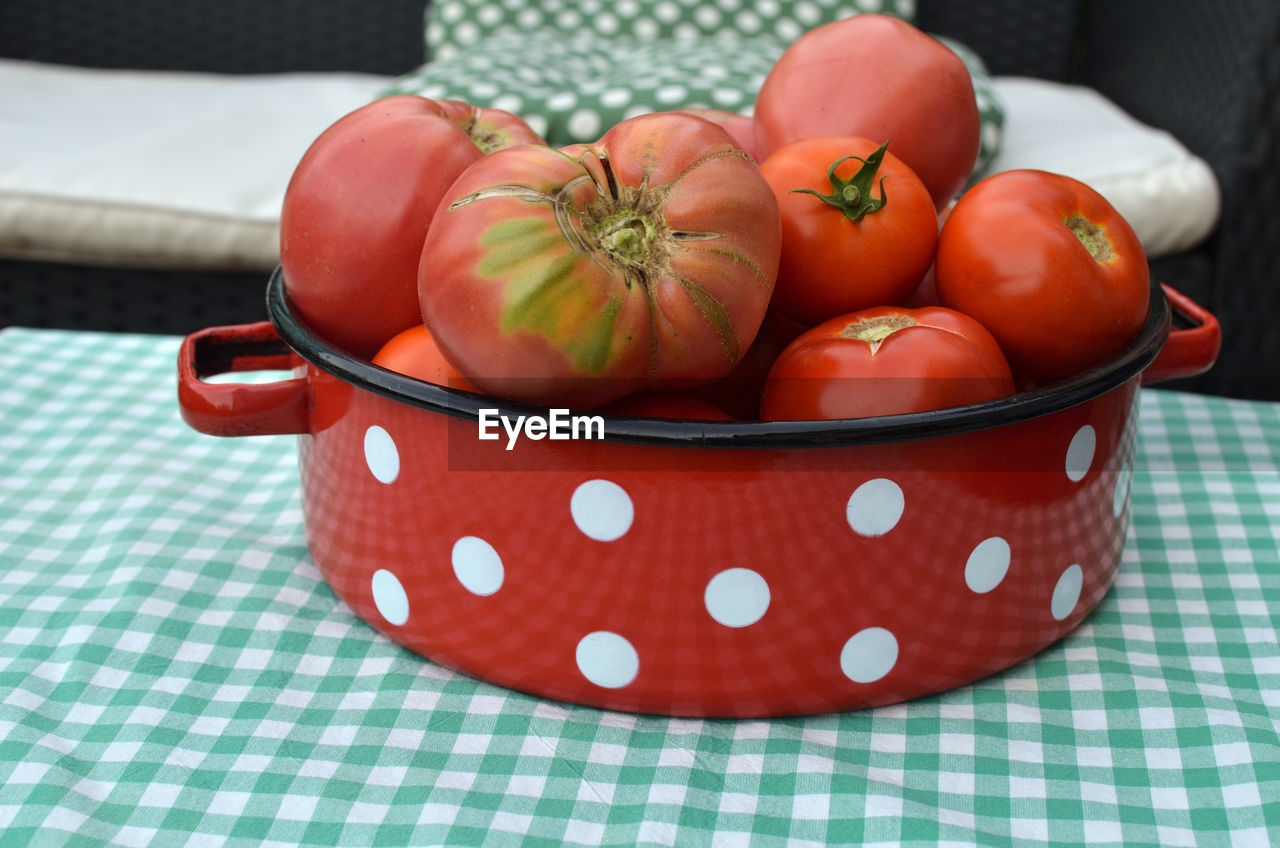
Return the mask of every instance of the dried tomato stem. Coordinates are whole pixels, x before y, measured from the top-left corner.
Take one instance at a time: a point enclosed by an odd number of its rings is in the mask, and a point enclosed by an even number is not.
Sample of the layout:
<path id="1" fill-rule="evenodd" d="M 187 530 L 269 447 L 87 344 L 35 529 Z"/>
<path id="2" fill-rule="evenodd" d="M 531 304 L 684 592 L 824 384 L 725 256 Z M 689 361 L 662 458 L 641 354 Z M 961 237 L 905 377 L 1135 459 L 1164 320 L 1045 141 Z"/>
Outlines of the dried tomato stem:
<path id="1" fill-rule="evenodd" d="M 909 315 L 899 313 L 858 319 L 847 324 L 841 331 L 840 335 L 845 338 L 863 341 L 869 345 L 871 354 L 874 355 L 885 340 L 895 333 L 918 325 L 917 321 Z"/>
<path id="2" fill-rule="evenodd" d="M 1067 218 L 1063 222 L 1074 234 L 1097 262 L 1103 263 L 1113 260 L 1116 255 L 1110 241 L 1107 237 L 1105 228 L 1077 213 Z"/>

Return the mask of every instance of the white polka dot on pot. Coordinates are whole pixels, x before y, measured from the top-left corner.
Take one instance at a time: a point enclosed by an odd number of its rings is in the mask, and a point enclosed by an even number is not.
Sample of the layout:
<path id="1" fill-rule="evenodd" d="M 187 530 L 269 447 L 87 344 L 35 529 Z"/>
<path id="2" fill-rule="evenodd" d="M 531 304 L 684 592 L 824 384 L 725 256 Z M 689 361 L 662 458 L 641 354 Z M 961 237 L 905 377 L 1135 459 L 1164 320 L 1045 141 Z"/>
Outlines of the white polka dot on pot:
<path id="1" fill-rule="evenodd" d="M 501 588 L 505 578 L 505 571 L 502 559 L 490 543 L 476 536 L 462 536 L 454 543 L 451 553 L 451 561 L 455 575 L 464 588 L 476 595 L 487 596 L 494 594 Z"/>
<path id="2" fill-rule="evenodd" d="M 716 574 L 708 583 L 704 592 L 704 605 L 713 619 L 724 626 L 735 628 L 747 627 L 759 621 L 767 611 L 770 601 L 770 591 L 767 581 L 757 572 L 744 568 L 731 568 Z"/>
<path id="3" fill-rule="evenodd" d="M 614 482 L 603 479 L 593 479 L 580 484 L 574 491 L 570 501 L 570 510 L 574 523 L 583 534 L 596 541 L 615 541 L 627 533 L 634 519 L 634 505 L 626 490 Z"/>
<path id="4" fill-rule="evenodd" d="M 966 584 L 970 590 L 978 594 L 985 594 L 995 589 L 1003 580 L 1008 572 L 1011 561 L 1011 550 L 1007 541 L 998 535 L 982 540 L 973 550 L 967 560 L 964 574 Z"/>
<path id="5" fill-rule="evenodd" d="M 1050 602 L 1050 611 L 1055 620 L 1062 621 L 1069 617 L 1078 603 L 1083 588 L 1083 568 L 1078 564 L 1072 564 L 1063 571 L 1055 585 Z"/>
<path id="6" fill-rule="evenodd" d="M 371 578 L 371 591 L 375 606 L 382 617 L 389 623 L 396 626 L 406 624 L 410 611 L 407 594 L 402 584 L 395 574 L 385 569 L 378 569 Z"/>
<path id="7" fill-rule="evenodd" d="M 843 646 L 839 659 L 841 670 L 849 679 L 857 683 L 872 683 L 882 678 L 890 672 L 897 663 L 899 648 L 896 637 L 887 629 L 880 627 L 868 627 L 854 634 Z"/>
<path id="8" fill-rule="evenodd" d="M 1086 424 L 1079 428 L 1072 438 L 1067 450 L 1065 462 L 1065 470 L 1068 477 L 1072 482 L 1079 482 L 1086 476 L 1092 464 L 1095 455 L 1097 444 L 1096 430 L 1090 425 Z"/>
<path id="9" fill-rule="evenodd" d="M 876 537 L 884 535 L 894 528 L 900 520 L 905 509 L 905 499 L 901 488 L 894 482 L 885 478 L 876 478 L 861 484 L 852 494 L 846 503 L 846 519 L 851 528 L 860 535 L 866 537 Z"/>
<path id="10" fill-rule="evenodd" d="M 629 685 L 639 673 L 639 657 L 633 645 L 621 635 L 608 631 L 595 631 L 584 636 L 576 645 L 575 660 L 579 670 L 588 681 L 604 688 L 619 689 Z"/>
<path id="11" fill-rule="evenodd" d="M 1129 493 L 1132 480 L 1132 467 L 1126 466 L 1117 473 L 1116 484 L 1113 494 L 1113 514 L 1117 519 L 1121 516 L 1128 502 Z"/>
<path id="12" fill-rule="evenodd" d="M 367 467 L 378 482 L 386 484 L 392 483 L 397 479 L 400 468 L 400 460 L 396 444 L 388 432 L 382 426 L 372 425 L 364 432 L 363 449 Z"/>

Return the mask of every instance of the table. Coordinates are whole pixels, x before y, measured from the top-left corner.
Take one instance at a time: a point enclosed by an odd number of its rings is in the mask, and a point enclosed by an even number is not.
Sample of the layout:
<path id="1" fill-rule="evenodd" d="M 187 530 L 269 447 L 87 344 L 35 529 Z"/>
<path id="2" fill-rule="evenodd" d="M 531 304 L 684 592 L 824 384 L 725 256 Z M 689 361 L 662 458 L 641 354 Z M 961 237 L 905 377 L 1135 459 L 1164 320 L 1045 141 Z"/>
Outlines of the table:
<path id="1" fill-rule="evenodd" d="M 1084 626 L 1033 660 L 961 690 L 880 709 L 782 720 L 691 720 L 614 713 L 541 700 L 476 681 L 409 654 L 360 622 L 323 582 L 305 547 L 293 437 L 215 438 L 195 433 L 179 419 L 175 398 L 177 338 L 10 328 L 0 332 L 0 844 L 648 846 L 991 845 L 1262 846 L 1280 839 L 1280 406 L 1144 388 L 1128 542 L 1116 585 Z"/>

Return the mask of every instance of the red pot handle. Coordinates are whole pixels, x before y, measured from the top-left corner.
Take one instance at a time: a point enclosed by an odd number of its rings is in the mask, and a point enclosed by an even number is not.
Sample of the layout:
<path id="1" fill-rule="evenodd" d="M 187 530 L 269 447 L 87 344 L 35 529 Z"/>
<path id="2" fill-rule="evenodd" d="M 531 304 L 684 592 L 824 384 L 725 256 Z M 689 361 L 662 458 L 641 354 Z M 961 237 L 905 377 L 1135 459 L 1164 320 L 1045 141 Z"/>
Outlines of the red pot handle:
<path id="1" fill-rule="evenodd" d="M 205 382 L 204 378 L 218 374 L 262 370 L 290 370 L 301 361 L 280 338 L 270 321 L 250 324 L 207 328 L 187 336 L 180 347 L 178 359 L 178 399 L 182 417 L 195 430 L 208 435 L 231 436 L 301 434 L 309 431 L 309 393 L 307 379 L 296 378 L 261 384 Z"/>
<path id="2" fill-rule="evenodd" d="M 1216 361 L 1221 345 L 1221 327 L 1216 317 L 1183 293 L 1162 282 L 1161 287 L 1169 302 L 1174 318 L 1174 325 L 1164 347 L 1142 375 L 1142 383 L 1146 385 L 1162 381 L 1193 376 L 1207 371 Z"/>

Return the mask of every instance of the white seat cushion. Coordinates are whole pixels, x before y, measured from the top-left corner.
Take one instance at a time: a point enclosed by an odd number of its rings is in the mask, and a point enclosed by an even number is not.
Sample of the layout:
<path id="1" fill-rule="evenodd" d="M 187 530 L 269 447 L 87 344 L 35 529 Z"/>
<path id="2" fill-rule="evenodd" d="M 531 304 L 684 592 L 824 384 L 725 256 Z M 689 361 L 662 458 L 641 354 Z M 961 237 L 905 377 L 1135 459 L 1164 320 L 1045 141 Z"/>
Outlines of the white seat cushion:
<path id="1" fill-rule="evenodd" d="M 279 209 L 292 170 L 313 139 L 337 118 L 372 99 L 392 81 L 389 77 L 318 73 L 257 76 L 221 76 L 195 73 L 89 70 L 0 59 L 0 256 L 137 267 L 251 269 L 269 270 L 277 263 Z M 1035 167 L 1076 176 L 1106 195 L 1130 221 L 1152 257 L 1192 247 L 1211 233 L 1219 212 L 1219 192 L 1210 168 L 1166 133 L 1141 125 L 1095 92 L 1033 80 L 995 78 L 1007 110 L 1002 146 L 994 168 Z"/>
<path id="2" fill-rule="evenodd" d="M 96 70 L 0 60 L 0 256 L 139 267 L 269 269 L 277 262 L 279 209 L 290 174 L 309 144 L 335 119 L 371 99 L 391 78 L 348 74 L 292 74 L 251 76 Z"/>
<path id="3" fill-rule="evenodd" d="M 1220 188 L 1210 165 L 1189 151 L 1169 133 L 1142 124 L 1093 89 L 1028 78 L 996 77 L 993 83 L 1007 108 L 1002 147 L 992 162 L 990 172 L 1019 168 L 1043 169 L 1075 177 L 1097 190 L 1129 221 L 1151 259 L 1195 247 L 1212 233 L 1221 212 Z"/>

